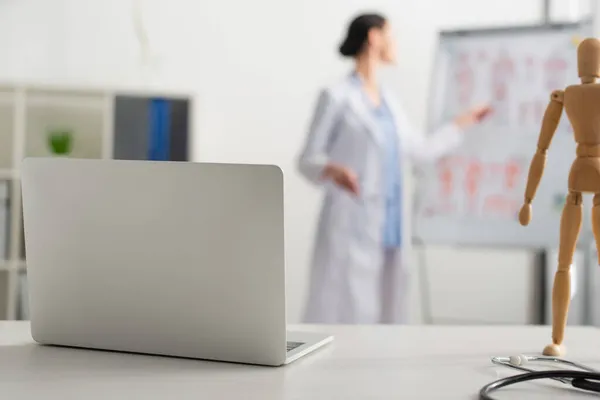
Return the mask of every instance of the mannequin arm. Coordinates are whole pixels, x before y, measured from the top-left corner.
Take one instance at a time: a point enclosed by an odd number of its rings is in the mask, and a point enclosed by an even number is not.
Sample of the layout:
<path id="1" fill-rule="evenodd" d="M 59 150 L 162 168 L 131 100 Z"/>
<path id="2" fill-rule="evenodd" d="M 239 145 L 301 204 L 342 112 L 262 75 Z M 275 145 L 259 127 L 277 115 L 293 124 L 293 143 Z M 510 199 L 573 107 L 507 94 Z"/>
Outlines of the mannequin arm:
<path id="1" fill-rule="evenodd" d="M 519 216 L 520 221 L 522 225 L 527 225 L 531 218 L 530 206 L 534 198 L 545 168 L 546 159 L 548 150 L 561 118 L 563 107 L 564 90 L 557 90 L 552 92 L 550 100 L 544 114 L 540 133 L 537 144 L 537 148 L 530 165 L 524 199 L 524 205 Z M 524 211 L 525 207 L 530 211 Z"/>

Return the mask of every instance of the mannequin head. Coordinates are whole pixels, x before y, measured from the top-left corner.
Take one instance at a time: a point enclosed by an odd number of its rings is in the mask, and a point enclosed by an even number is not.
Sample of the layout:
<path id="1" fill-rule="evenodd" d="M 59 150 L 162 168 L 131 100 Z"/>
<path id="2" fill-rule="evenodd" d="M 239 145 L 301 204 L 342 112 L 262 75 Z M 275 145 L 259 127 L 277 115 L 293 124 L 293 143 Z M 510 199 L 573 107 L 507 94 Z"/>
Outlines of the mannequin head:
<path id="1" fill-rule="evenodd" d="M 582 82 L 593 82 L 595 78 L 600 77 L 600 40 L 593 38 L 587 38 L 579 44 L 577 51 L 578 69 L 578 75 L 582 80 Z"/>

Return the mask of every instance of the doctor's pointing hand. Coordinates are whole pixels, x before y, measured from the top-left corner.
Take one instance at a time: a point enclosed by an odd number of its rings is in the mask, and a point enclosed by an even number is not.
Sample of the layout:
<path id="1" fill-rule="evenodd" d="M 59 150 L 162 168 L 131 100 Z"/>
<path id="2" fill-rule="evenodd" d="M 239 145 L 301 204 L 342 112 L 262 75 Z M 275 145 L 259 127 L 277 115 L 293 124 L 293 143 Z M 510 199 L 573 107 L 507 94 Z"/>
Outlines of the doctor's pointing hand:
<path id="1" fill-rule="evenodd" d="M 333 163 L 329 163 L 324 167 L 322 179 L 326 180 L 330 179 L 342 188 L 355 195 L 359 195 L 359 187 L 358 176 L 350 168 Z M 460 129 L 465 129 L 483 119 L 489 112 L 489 108 L 483 106 L 472 109 L 466 112 L 455 119 L 456 126 Z"/>
<path id="2" fill-rule="evenodd" d="M 395 62 L 389 24 L 384 17 L 376 14 L 365 14 L 353 19 L 340 49 L 341 55 L 354 58 L 354 69 L 350 75 L 321 92 L 298 163 L 299 170 L 309 181 L 324 188 L 325 196 L 319 220 L 313 257 L 308 302 L 305 312 L 305 322 L 343 324 L 404 323 L 407 319 L 407 284 L 406 255 L 400 250 L 412 239 L 402 218 L 403 179 L 402 171 L 405 161 L 434 161 L 450 152 L 461 143 L 463 130 L 482 120 L 491 110 L 485 105 L 467 111 L 430 135 L 424 136 L 412 128 L 401 106 L 390 92 L 377 81 L 376 73 L 379 66 Z"/>

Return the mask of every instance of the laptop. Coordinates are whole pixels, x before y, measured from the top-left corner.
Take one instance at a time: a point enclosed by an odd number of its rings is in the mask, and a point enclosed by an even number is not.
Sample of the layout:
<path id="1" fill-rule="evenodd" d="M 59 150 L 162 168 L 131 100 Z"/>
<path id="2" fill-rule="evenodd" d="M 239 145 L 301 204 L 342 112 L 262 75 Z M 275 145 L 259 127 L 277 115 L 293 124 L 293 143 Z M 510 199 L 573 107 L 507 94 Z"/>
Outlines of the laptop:
<path id="1" fill-rule="evenodd" d="M 42 344 L 274 366 L 286 365 L 334 340 L 331 335 L 312 332 L 286 332 L 284 224 L 284 181 L 282 171 L 276 166 L 198 163 L 54 158 L 27 158 L 22 164 L 22 192 L 32 339 Z"/>

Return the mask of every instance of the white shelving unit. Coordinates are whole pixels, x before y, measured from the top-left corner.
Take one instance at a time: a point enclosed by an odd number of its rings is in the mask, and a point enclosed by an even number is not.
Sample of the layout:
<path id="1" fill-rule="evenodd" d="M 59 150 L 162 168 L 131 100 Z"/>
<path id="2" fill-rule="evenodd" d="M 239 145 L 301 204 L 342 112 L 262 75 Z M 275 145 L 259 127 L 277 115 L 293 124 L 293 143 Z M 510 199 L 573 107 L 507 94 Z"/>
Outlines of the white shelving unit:
<path id="1" fill-rule="evenodd" d="M 100 88 L 41 84 L 0 84 L 0 319 L 13 320 L 23 316 L 23 304 L 28 299 L 23 287 L 26 280 L 26 263 L 24 247 L 20 177 L 20 163 L 24 157 L 53 156 L 48 137 L 50 129 L 67 129 L 73 133 L 72 151 L 68 156 L 79 158 L 110 159 L 115 157 L 115 135 L 126 135 L 130 125 L 140 119 L 140 115 L 131 115 L 129 124 L 119 130 L 115 113 L 119 98 L 128 98 L 137 101 L 147 101 L 153 97 L 165 98 L 185 104 L 183 114 L 186 120 L 175 129 L 185 129 L 186 154 L 175 156 L 177 161 L 189 160 L 188 139 L 193 131 L 192 109 L 193 97 L 189 94 L 149 90 Z M 128 139 L 121 136 L 120 143 L 127 143 Z M 115 158 L 129 158 L 121 155 Z"/>

